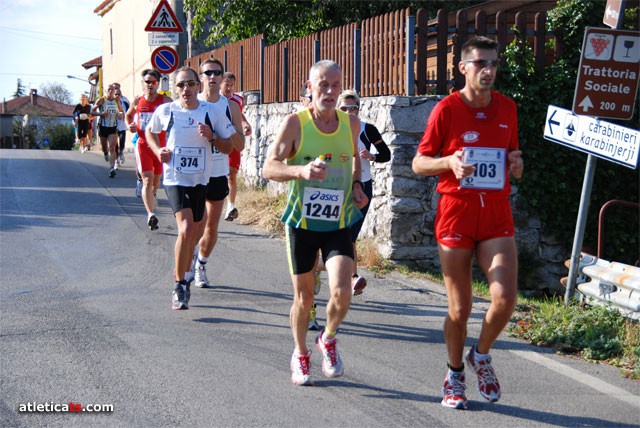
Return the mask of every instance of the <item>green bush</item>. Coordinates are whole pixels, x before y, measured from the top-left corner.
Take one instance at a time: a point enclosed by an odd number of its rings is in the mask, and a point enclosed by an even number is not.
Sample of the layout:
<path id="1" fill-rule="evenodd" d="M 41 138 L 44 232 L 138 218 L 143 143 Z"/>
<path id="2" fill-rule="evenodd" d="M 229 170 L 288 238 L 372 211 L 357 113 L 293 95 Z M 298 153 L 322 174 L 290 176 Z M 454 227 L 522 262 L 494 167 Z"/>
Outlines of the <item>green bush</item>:
<path id="1" fill-rule="evenodd" d="M 509 331 L 512 335 L 526 340 L 535 345 L 552 347 L 563 352 L 576 353 L 589 360 L 604 361 L 623 368 L 628 376 L 635 378 L 640 377 L 640 327 L 637 322 L 624 317 L 616 310 L 604 306 L 584 307 L 574 303 L 566 307 L 559 298 L 543 300 L 537 307 L 530 309 L 524 313 L 516 316 L 517 321 L 509 326 Z"/>
<path id="2" fill-rule="evenodd" d="M 48 137 L 50 143 L 49 148 L 52 150 L 71 150 L 73 146 L 75 139 L 74 129 L 72 125 L 55 124 L 47 128 L 47 131 L 45 135 L 47 139 Z"/>

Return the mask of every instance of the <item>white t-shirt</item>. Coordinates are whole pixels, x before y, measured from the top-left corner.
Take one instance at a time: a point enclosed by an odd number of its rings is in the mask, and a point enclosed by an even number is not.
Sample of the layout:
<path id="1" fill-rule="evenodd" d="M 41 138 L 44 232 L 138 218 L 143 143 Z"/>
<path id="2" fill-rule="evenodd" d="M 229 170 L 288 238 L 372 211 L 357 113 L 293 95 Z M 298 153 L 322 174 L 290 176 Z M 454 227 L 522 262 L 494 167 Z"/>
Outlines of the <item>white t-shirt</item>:
<path id="1" fill-rule="evenodd" d="M 228 154 L 221 153 L 214 146 L 212 153 L 213 157 L 212 162 L 211 177 L 220 177 L 229 175 L 229 161 Z M 228 119 L 231 126 L 232 135 L 236 132 L 232 122 L 232 118 L 228 101 L 228 99 L 221 94 L 216 102 L 207 102 L 214 107 L 217 115 L 224 115 Z M 205 101 L 202 97 L 202 93 L 198 93 L 198 99 L 203 102 Z"/>
<path id="2" fill-rule="evenodd" d="M 125 131 L 127 130 L 126 124 L 123 116 L 122 120 L 119 117 L 117 124 L 117 128 L 118 132 Z M 125 96 L 121 96 L 121 104 L 125 114 L 128 110 L 130 105 L 129 101 Z"/>
<path id="3" fill-rule="evenodd" d="M 212 155 L 213 146 L 206 138 L 199 135 L 198 130 L 199 123 L 208 124 L 218 137 L 224 139 L 228 138 L 232 135 L 233 127 L 230 121 L 224 114 L 220 114 L 213 104 L 205 101 L 199 101 L 198 107 L 193 110 L 183 108 L 178 101 L 163 104 L 156 109 L 146 129 L 157 134 L 163 131 L 167 132 L 167 142 L 166 146 L 172 153 L 171 161 L 163 164 L 164 174 L 163 185 L 177 185 L 190 187 L 207 184 L 211 175 L 213 166 Z"/>

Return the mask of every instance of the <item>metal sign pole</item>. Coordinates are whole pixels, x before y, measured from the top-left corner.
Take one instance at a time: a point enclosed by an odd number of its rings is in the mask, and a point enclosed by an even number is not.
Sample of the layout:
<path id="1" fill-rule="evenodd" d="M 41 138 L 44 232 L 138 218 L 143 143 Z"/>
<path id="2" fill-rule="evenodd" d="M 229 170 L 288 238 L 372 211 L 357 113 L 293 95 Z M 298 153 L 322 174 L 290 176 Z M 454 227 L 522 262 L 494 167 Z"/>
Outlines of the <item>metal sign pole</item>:
<path id="1" fill-rule="evenodd" d="M 578 274 L 579 261 L 586 225 L 588 210 L 595 172 L 596 162 L 597 158 L 589 153 L 587 160 L 577 221 L 572 250 L 568 281 L 566 289 L 564 301 L 565 305 L 569 303 L 574 291 Z"/>
<path id="2" fill-rule="evenodd" d="M 580 204 L 575 232 L 571 258 L 569 274 L 564 301 L 565 305 L 568 304 L 574 292 L 578 273 L 580 252 L 582 247 L 590 199 L 595 172 L 596 160 L 595 156 L 589 154 L 586 165 Z M 623 26 L 623 20 L 625 8 L 625 1 L 623 0 L 620 5 L 619 12 L 619 16 L 616 22 L 616 29 L 621 29 Z"/>

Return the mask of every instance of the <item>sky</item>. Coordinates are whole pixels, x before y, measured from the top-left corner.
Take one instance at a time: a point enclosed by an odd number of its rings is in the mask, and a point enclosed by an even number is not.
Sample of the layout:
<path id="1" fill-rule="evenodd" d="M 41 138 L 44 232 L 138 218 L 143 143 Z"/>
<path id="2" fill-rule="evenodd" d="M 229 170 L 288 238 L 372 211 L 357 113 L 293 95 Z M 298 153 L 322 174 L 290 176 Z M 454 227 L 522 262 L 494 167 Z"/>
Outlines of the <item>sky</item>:
<path id="1" fill-rule="evenodd" d="M 41 84 L 48 82 L 58 82 L 71 92 L 73 103 L 77 103 L 81 94 L 89 91 L 90 85 L 86 81 L 95 68 L 87 70 L 80 65 L 101 55 L 102 18 L 92 12 L 102 0 L 0 0 L 0 99 L 9 101 L 17 89 L 17 79 L 20 78 L 28 95 L 31 88 L 40 90 Z M 85 80 L 69 79 L 68 74 Z"/>

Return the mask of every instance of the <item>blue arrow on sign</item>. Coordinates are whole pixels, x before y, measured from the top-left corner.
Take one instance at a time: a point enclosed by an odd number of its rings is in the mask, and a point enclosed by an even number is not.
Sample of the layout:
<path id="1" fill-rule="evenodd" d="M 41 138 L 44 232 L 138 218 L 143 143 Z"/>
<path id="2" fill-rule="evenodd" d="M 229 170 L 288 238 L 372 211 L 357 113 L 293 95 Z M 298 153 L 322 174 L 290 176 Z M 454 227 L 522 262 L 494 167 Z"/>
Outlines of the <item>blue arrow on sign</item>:
<path id="1" fill-rule="evenodd" d="M 548 120 L 549 129 L 551 134 L 553 134 L 553 129 L 552 125 L 558 125 L 561 124 L 557 121 L 553 120 L 554 117 L 557 111 L 558 110 L 554 110 Z"/>

